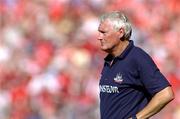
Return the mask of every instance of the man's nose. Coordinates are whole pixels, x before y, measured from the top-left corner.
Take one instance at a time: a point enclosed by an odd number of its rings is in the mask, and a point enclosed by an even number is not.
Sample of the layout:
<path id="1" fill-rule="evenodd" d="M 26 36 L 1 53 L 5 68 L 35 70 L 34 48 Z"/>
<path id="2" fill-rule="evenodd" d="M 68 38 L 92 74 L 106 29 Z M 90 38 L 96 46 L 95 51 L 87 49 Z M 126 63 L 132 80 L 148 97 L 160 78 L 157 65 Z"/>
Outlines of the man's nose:
<path id="1" fill-rule="evenodd" d="M 100 33 L 98 35 L 98 40 L 102 40 L 103 39 L 103 35 L 104 34 Z"/>

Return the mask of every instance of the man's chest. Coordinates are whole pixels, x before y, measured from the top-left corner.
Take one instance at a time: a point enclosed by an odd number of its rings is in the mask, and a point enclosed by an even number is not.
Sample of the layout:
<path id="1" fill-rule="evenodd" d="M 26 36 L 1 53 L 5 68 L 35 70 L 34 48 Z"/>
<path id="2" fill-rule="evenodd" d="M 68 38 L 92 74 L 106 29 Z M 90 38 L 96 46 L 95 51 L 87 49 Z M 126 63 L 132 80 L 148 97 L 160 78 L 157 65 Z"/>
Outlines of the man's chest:
<path id="1" fill-rule="evenodd" d="M 116 90 L 117 87 L 119 91 L 120 88 L 130 88 L 132 86 L 136 86 L 141 85 L 141 82 L 139 78 L 140 78 L 137 68 L 130 66 L 129 66 L 126 64 L 117 63 L 116 65 L 109 67 L 111 66 L 105 65 L 101 73 L 100 83 L 99 81 L 100 88 L 103 87 L 110 87 L 110 90 L 113 86 Z"/>

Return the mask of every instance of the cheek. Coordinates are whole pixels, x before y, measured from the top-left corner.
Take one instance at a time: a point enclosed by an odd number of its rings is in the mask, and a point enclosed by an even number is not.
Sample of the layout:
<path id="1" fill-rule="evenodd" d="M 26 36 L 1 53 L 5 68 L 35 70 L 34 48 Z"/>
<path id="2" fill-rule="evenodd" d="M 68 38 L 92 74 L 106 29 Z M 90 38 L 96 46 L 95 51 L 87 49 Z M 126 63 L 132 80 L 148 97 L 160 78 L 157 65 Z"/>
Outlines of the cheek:
<path id="1" fill-rule="evenodd" d="M 106 39 L 108 42 L 115 43 L 119 41 L 119 38 L 115 35 L 111 35 L 107 37 L 106 38 Z"/>

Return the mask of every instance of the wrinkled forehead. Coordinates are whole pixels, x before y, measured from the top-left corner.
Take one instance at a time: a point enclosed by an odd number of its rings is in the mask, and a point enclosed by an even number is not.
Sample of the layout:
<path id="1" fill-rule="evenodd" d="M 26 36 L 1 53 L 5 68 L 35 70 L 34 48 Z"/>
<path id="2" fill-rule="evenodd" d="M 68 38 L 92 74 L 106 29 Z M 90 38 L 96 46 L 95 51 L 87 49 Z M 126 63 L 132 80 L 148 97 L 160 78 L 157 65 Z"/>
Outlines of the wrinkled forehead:
<path id="1" fill-rule="evenodd" d="M 113 30 L 113 26 L 110 20 L 106 19 L 108 20 L 102 21 L 100 23 L 98 29 L 100 31 L 104 31 Z"/>

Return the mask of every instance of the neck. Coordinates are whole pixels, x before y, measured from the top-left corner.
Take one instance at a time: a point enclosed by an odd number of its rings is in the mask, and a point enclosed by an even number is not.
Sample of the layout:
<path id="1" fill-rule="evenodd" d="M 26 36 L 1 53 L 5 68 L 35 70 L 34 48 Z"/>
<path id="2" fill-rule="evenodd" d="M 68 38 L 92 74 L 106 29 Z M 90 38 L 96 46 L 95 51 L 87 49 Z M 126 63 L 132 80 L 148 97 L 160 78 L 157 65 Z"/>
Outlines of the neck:
<path id="1" fill-rule="evenodd" d="M 125 40 L 127 41 L 123 41 L 119 42 L 119 44 L 115 47 L 114 48 L 112 52 L 109 54 L 111 54 L 115 57 L 121 55 L 124 50 L 125 50 L 129 43 L 129 41 Z"/>

